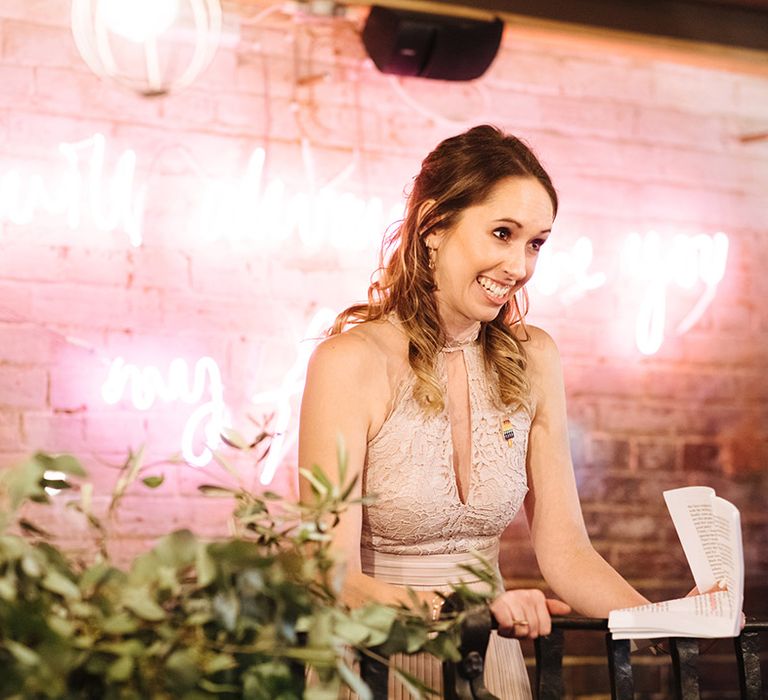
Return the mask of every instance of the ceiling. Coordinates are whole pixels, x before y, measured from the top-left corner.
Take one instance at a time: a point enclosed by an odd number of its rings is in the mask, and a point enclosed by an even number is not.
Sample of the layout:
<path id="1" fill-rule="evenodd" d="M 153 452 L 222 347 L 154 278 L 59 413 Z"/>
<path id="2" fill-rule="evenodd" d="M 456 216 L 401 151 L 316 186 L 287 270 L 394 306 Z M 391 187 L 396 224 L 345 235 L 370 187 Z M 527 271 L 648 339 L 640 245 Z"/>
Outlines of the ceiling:
<path id="1" fill-rule="evenodd" d="M 768 0 L 480 0 L 479 4 L 501 12 L 630 32 L 768 51 Z"/>
<path id="2" fill-rule="evenodd" d="M 456 15 L 486 18 L 501 17 L 512 31 L 556 35 L 559 41 L 587 39 L 610 47 L 688 62 L 708 64 L 725 70 L 732 69 L 768 76 L 768 0 L 293 0 L 293 5 L 315 14 L 317 7 L 323 13 L 337 5 L 353 7 L 381 5 L 398 9 L 441 15 Z M 275 0 L 223 0 L 228 4 L 251 10 L 273 4 Z"/>

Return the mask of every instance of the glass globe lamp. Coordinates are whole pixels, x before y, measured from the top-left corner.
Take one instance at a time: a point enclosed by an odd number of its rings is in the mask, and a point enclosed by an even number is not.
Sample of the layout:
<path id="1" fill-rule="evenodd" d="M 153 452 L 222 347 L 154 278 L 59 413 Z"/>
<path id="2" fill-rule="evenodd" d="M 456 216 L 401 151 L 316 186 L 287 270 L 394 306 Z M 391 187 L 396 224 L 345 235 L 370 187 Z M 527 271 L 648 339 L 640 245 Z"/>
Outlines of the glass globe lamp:
<path id="1" fill-rule="evenodd" d="M 78 50 L 86 63 L 97 75 L 114 81 L 146 96 L 163 95 L 183 88 L 191 83 L 210 63 L 220 43 L 222 24 L 222 11 L 218 0 L 73 0 L 71 19 L 72 32 Z"/>

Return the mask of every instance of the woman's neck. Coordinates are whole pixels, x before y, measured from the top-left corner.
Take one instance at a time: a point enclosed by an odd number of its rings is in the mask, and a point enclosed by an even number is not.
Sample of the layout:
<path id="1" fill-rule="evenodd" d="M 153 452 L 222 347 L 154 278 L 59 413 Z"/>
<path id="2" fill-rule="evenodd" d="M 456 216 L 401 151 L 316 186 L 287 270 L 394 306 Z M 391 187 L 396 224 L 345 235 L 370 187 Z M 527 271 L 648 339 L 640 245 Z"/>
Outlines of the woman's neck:
<path id="1" fill-rule="evenodd" d="M 481 322 L 477 321 L 458 330 L 454 329 L 454 334 L 445 329 L 446 341 L 445 348 L 457 348 L 474 343 L 478 338 L 481 326 Z"/>

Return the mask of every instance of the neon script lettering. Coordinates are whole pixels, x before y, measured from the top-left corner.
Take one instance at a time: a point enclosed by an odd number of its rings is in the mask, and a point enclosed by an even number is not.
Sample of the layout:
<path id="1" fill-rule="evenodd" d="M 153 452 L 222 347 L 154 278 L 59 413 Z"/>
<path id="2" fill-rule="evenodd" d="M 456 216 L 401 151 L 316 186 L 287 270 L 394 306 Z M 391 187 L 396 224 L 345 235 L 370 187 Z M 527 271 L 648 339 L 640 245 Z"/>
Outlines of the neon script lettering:
<path id="1" fill-rule="evenodd" d="M 720 231 L 711 236 L 700 234 L 692 236 L 676 235 L 668 242 L 653 230 L 642 236 L 634 232 L 628 238 L 623 250 L 622 269 L 627 275 L 642 283 L 644 293 L 635 326 L 635 338 L 638 349 L 644 354 L 651 355 L 659 350 L 665 338 L 669 289 L 673 286 L 686 290 L 692 290 L 703 283 L 703 289 L 693 307 L 677 325 L 675 331 L 679 335 L 684 334 L 698 321 L 714 299 L 718 285 L 724 276 L 728 255 L 729 244 L 728 237 Z"/>
<path id="2" fill-rule="evenodd" d="M 70 229 L 75 230 L 85 221 L 104 233 L 119 231 L 126 234 L 132 246 L 141 245 L 145 197 L 145 188 L 135 186 L 136 155 L 133 150 L 127 149 L 119 156 L 113 173 L 108 177 L 105 162 L 106 143 L 103 135 L 97 134 L 80 142 L 59 144 L 59 153 L 64 159 L 64 172 L 59 178 L 52 177 L 45 179 L 41 174 L 20 169 L 10 169 L 0 175 L 0 221 L 7 221 L 17 225 L 31 224 L 41 216 L 64 217 Z"/>
<path id="3" fill-rule="evenodd" d="M 118 357 L 111 364 L 108 375 L 101 388 L 102 399 L 112 406 L 127 397 L 136 410 L 148 410 L 159 402 L 169 403 L 180 402 L 197 406 L 186 421 L 181 438 L 182 457 L 192 466 L 205 466 L 212 459 L 212 451 L 221 446 L 221 431 L 231 423 L 229 410 L 224 401 L 224 389 L 218 364 L 210 357 L 199 358 L 191 371 L 187 362 L 182 357 L 172 360 L 165 375 L 154 364 L 141 368 Z M 270 408 L 273 415 L 269 430 L 272 434 L 270 449 L 262 467 L 260 482 L 265 485 L 271 483 L 279 466 L 295 442 L 297 435 L 296 427 L 291 425 L 293 414 L 293 401 L 303 390 L 309 357 L 322 333 L 333 321 L 336 313 L 325 307 L 314 314 L 297 345 L 295 360 L 276 388 L 254 394 L 251 399 L 255 405 Z"/>
<path id="4" fill-rule="evenodd" d="M 106 381 L 102 386 L 102 397 L 106 403 L 114 405 L 128 395 L 133 406 L 139 410 L 149 410 L 157 401 L 186 403 L 192 405 L 199 404 L 186 421 L 181 440 L 182 456 L 192 466 L 204 466 L 210 462 L 212 455 L 211 451 L 221 444 L 221 433 L 227 422 L 228 412 L 223 400 L 224 390 L 219 367 L 211 357 L 203 357 L 198 359 L 191 374 L 185 359 L 177 358 L 172 361 L 166 377 L 156 366 L 139 367 L 125 362 L 121 356 L 112 362 Z M 195 448 L 197 436 L 202 436 L 203 448 Z"/>

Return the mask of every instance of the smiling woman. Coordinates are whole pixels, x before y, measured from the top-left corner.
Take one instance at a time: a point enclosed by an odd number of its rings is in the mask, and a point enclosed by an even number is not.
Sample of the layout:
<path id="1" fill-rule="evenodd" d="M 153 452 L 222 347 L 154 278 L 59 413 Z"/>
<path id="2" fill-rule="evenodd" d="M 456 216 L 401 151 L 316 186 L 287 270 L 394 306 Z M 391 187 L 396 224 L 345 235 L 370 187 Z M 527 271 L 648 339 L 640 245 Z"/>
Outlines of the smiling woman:
<path id="1" fill-rule="evenodd" d="M 533 177 L 513 176 L 499 182 L 484 201 L 463 211 L 454 228 L 434 231 L 426 237 L 426 245 L 434 252 L 436 289 L 435 293 L 441 312 L 441 320 L 448 334 L 455 337 L 464 333 L 478 320 L 490 322 L 531 277 L 536 265 L 538 253 L 549 234 L 554 217 L 553 204 L 545 188 Z"/>
<path id="2" fill-rule="evenodd" d="M 611 609 L 648 602 L 596 553 L 588 539 L 580 509 L 569 451 L 562 376 L 556 347 L 545 331 L 525 325 L 525 285 L 534 273 L 539 251 L 549 235 L 559 202 L 549 177 L 526 144 L 490 126 L 479 126 L 441 143 L 424 161 L 409 198 L 404 221 L 385 246 L 386 262 L 369 290 L 368 303 L 351 307 L 338 316 L 329 338 L 319 345 L 309 364 L 301 415 L 299 465 L 331 467 L 336 461 L 336 435 L 346 442 L 350 469 L 361 472 L 360 493 L 377 497 L 360 512 L 346 514 L 335 535 L 335 546 L 346 561 L 343 596 L 351 606 L 371 601 L 411 603 L 407 586 L 438 615 L 444 590 L 457 581 L 482 587 L 464 568 L 479 551 L 498 573 L 491 609 L 500 625 L 489 646 L 486 685 L 501 700 L 530 699 L 530 689 L 517 638 L 532 638 L 550 633 L 550 614 L 567 614 L 572 607 L 589 616 L 605 617 Z M 546 598 L 540 590 L 505 590 L 498 569 L 499 537 L 524 505 L 539 565 L 550 587 L 567 602 Z M 440 665 L 435 659 L 398 659 L 399 665 L 440 690 Z M 390 698 L 409 697 L 393 677 Z M 307 499 L 312 485 L 303 482 L 301 491 Z"/>

